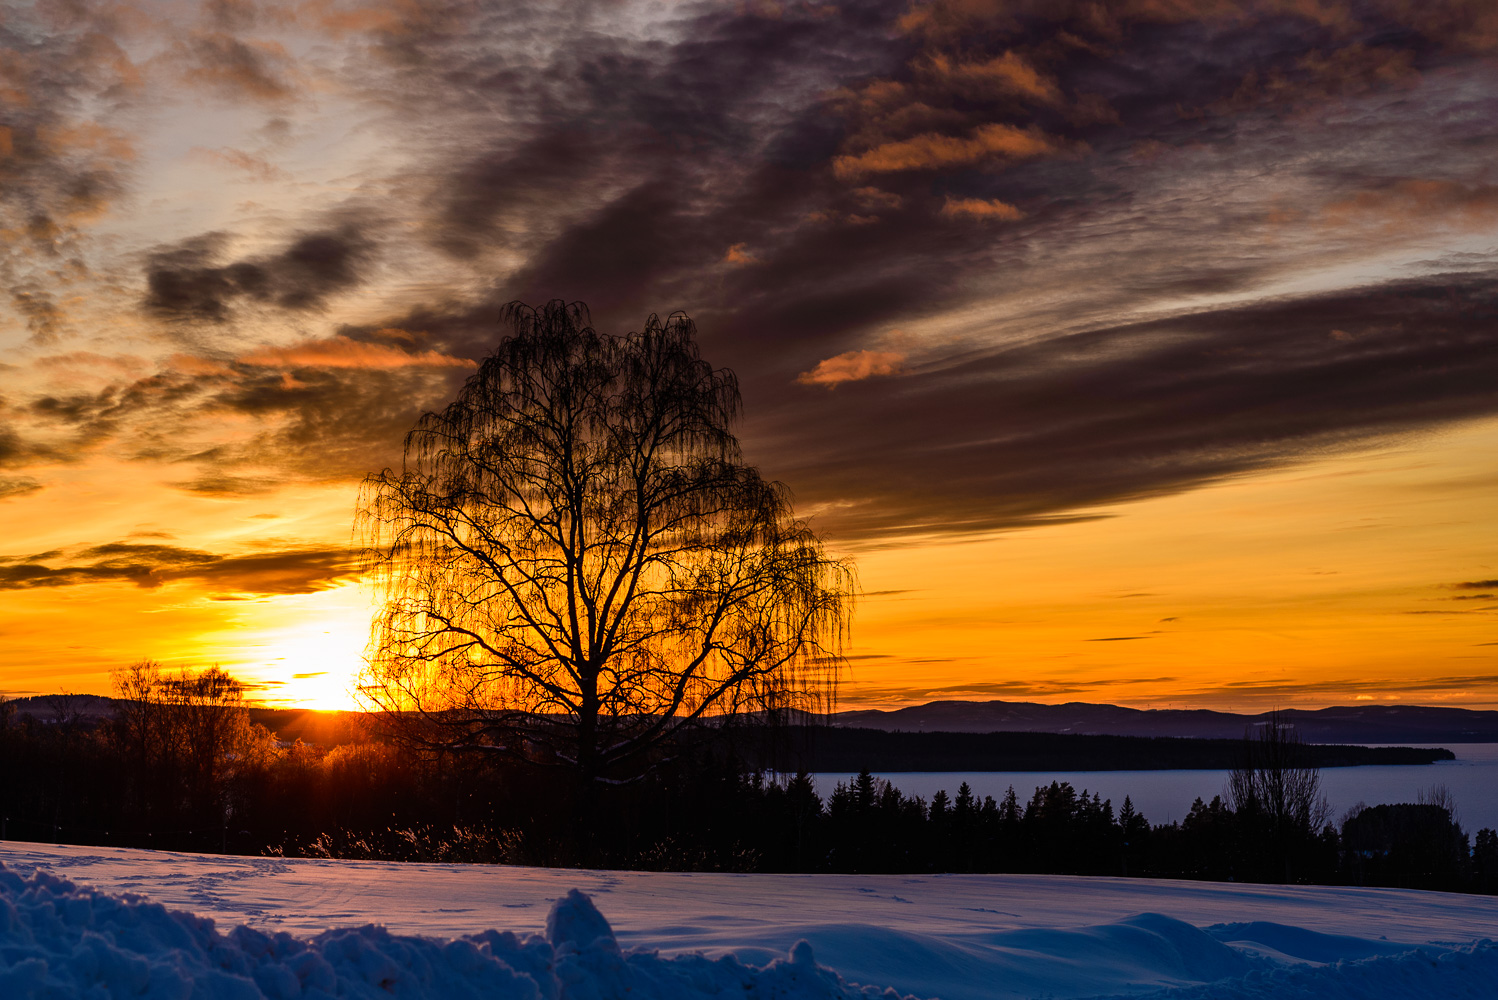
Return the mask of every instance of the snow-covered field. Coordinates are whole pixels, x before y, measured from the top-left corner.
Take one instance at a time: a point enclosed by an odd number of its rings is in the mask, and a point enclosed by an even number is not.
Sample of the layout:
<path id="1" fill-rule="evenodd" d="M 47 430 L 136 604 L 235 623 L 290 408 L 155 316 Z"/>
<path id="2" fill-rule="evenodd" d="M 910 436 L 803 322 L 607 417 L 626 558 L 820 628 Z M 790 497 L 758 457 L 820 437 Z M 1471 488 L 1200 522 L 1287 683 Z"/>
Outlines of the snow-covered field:
<path id="1" fill-rule="evenodd" d="M 670 874 L 227 857 L 7 843 L 0 852 L 0 998 L 149 996 L 200 1000 L 351 996 L 441 1000 L 471 996 L 523 1000 L 734 997 L 806 1000 L 895 993 L 927 998 L 1166 996 L 1192 999 L 1498 997 L 1498 899 L 1423 892 L 1014 875 L 844 876 Z"/>

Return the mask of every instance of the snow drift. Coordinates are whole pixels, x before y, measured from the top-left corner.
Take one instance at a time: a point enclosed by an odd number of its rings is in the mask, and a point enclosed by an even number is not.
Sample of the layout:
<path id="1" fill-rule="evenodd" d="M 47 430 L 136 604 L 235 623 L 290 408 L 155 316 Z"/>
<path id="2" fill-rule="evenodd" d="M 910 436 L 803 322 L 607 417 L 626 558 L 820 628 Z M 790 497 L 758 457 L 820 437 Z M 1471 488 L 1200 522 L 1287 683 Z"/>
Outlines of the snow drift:
<path id="1" fill-rule="evenodd" d="M 41 871 L 24 879 L 0 863 L 0 996 L 10 1000 L 139 997 L 167 1000 L 272 1000 L 397 997 L 412 1000 L 606 1000 L 630 996 L 675 1000 L 736 997 L 826 1000 L 883 995 L 896 1000 L 895 992 L 854 988 L 814 961 L 809 944 L 799 942 L 787 957 L 760 967 L 745 965 L 730 955 L 714 960 L 696 956 L 662 958 L 652 952 L 622 953 L 609 925 L 586 896 L 574 889 L 552 907 L 543 936 L 490 931 L 446 942 L 391 934 L 377 926 L 332 930 L 305 941 L 283 932 L 270 935 L 242 925 L 220 935 L 212 921 L 128 895 L 119 898 L 82 887 Z"/>

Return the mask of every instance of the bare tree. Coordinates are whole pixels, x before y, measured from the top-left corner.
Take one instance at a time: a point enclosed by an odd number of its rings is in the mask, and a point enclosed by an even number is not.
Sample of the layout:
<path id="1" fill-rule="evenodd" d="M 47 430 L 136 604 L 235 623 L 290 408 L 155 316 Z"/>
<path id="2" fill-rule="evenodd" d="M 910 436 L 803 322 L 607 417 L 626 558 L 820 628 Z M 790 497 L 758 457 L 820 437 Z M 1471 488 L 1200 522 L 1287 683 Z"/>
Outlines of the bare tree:
<path id="1" fill-rule="evenodd" d="M 1421 805 L 1432 806 L 1445 810 L 1453 823 L 1459 823 L 1460 819 L 1454 795 L 1449 786 L 1443 783 L 1438 783 L 1429 787 L 1419 790 L 1417 794 L 1417 803 Z"/>
<path id="2" fill-rule="evenodd" d="M 1331 809 L 1322 791 L 1320 772 L 1296 729 L 1278 712 L 1271 712 L 1266 723 L 1246 731 L 1240 764 L 1229 773 L 1228 790 L 1230 803 L 1242 826 L 1265 839 L 1256 847 L 1273 852 L 1276 867 L 1283 865 L 1287 882 L 1290 877 L 1293 857 L 1328 821 Z"/>
<path id="3" fill-rule="evenodd" d="M 171 737 L 161 694 L 162 672 L 159 663 L 149 660 L 142 660 L 114 671 L 111 676 L 115 695 L 113 724 L 117 744 L 131 764 L 136 776 L 159 769 L 166 758 Z M 178 784 L 174 774 L 169 784 Z"/>
<path id="4" fill-rule="evenodd" d="M 642 773 L 660 747 L 692 721 L 798 706 L 816 709 L 831 698 L 853 589 L 851 565 L 828 557 L 819 539 L 794 515 L 787 490 L 744 464 L 730 426 L 741 405 L 735 376 L 700 359 L 687 316 L 649 317 L 641 332 L 609 337 L 590 328 L 585 306 L 554 301 L 538 310 L 513 302 L 503 316 L 512 331 L 444 411 L 425 414 L 407 437 L 403 467 L 367 478 L 357 520 L 368 564 L 383 591 L 363 692 L 372 703 L 406 724 L 423 723 L 422 738 L 434 745 L 474 747 L 572 767 L 587 782 Z"/>
<path id="5" fill-rule="evenodd" d="M 116 744 L 127 759 L 142 802 L 157 821 L 184 815 L 199 821 L 223 822 L 230 805 L 230 787 L 238 773 L 268 754 L 274 740 L 266 729 L 252 723 L 245 703 L 245 684 L 217 666 L 200 671 L 164 672 L 158 663 L 147 659 L 113 672 L 115 695 L 113 729 Z"/>

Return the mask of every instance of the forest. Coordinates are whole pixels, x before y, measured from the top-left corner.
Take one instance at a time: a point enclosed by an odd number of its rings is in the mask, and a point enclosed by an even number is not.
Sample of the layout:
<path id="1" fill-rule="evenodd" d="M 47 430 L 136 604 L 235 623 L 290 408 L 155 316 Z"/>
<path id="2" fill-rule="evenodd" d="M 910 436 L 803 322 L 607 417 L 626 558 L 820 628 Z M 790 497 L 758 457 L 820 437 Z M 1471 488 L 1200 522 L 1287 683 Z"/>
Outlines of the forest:
<path id="1" fill-rule="evenodd" d="M 1333 822 L 1314 801 L 1314 769 L 1285 770 L 1313 783 L 1282 802 L 1236 782 L 1256 774 L 1249 762 L 1236 772 L 1229 799 L 1197 800 L 1179 822 L 1154 824 L 1127 799 L 1116 804 L 1065 783 L 1011 790 L 1000 800 L 974 797 L 967 785 L 923 799 L 906 795 L 866 769 L 821 796 L 808 774 L 777 774 L 747 766 L 718 733 L 633 781 L 603 786 L 587 802 L 553 769 L 460 752 L 420 753 L 366 719 L 346 717 L 336 745 L 284 740 L 252 720 L 238 682 L 220 670 L 172 677 L 137 670 L 116 676 L 122 696 L 104 717 L 70 712 L 67 698 L 54 700 L 51 716 L 0 702 L 0 839 L 282 856 L 603 867 L 648 870 L 799 872 L 1018 872 L 1386 886 L 1498 893 L 1498 834 L 1486 828 L 1470 838 L 1452 819 L 1455 803 L 1436 800 L 1359 808 Z"/>
<path id="2" fill-rule="evenodd" d="M 1174 770 L 1227 770 L 1237 765 L 1243 740 L 1015 731 L 986 733 L 927 731 L 906 732 L 824 725 L 792 725 L 761 732 L 761 741 L 740 741 L 738 747 L 752 764 L 774 770 L 806 770 L 818 773 L 855 772 L 866 767 L 875 771 Z M 1439 748 L 1303 744 L 1307 764 L 1320 768 L 1368 765 L 1418 765 L 1456 758 L 1451 750 Z M 788 749 L 790 765 L 784 765 Z"/>

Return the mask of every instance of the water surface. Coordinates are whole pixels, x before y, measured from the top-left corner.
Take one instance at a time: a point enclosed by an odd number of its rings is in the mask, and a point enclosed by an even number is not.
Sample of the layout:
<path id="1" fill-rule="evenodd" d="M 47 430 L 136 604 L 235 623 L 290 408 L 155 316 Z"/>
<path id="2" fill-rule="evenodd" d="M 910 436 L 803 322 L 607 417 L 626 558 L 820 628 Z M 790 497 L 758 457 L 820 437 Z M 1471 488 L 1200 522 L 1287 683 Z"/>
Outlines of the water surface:
<path id="1" fill-rule="evenodd" d="M 964 780 L 979 798 L 988 795 L 1000 800 L 1012 784 L 1023 804 L 1038 786 L 1063 781 L 1111 800 L 1116 814 L 1126 795 L 1153 825 L 1183 819 L 1197 796 L 1209 802 L 1214 795 L 1225 795 L 1228 773 L 1224 770 L 1152 770 L 1138 771 L 901 772 L 881 774 L 903 792 L 929 800 L 938 789 L 945 789 L 951 798 Z M 1448 789 L 1455 801 L 1458 821 L 1469 835 L 1484 827 L 1498 829 L 1498 744 L 1445 744 L 1458 758 L 1428 765 L 1381 765 L 1322 769 L 1321 778 L 1333 820 L 1338 823 L 1349 809 L 1360 802 L 1371 805 L 1417 801 L 1420 795 L 1440 785 Z M 816 774 L 817 792 L 826 797 L 846 775 Z"/>

